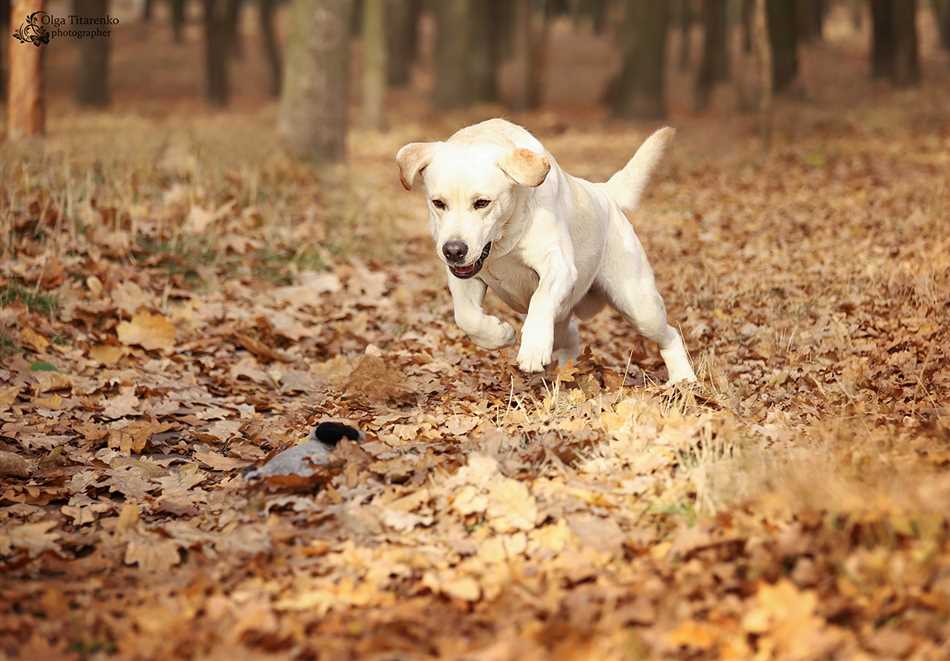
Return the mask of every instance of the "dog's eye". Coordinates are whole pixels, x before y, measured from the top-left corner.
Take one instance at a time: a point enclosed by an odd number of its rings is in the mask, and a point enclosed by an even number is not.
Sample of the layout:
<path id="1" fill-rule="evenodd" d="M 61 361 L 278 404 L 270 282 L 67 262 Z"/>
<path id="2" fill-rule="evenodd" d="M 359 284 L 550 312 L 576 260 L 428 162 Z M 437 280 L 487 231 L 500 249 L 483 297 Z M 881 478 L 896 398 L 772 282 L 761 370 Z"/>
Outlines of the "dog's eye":
<path id="1" fill-rule="evenodd" d="M 435 208 L 439 210 L 444 210 L 448 207 L 444 201 L 437 199 L 433 199 L 432 203 Z"/>
<path id="2" fill-rule="evenodd" d="M 486 199 L 478 199 L 473 203 L 473 208 L 477 210 L 485 208 L 491 204 L 491 201 Z"/>

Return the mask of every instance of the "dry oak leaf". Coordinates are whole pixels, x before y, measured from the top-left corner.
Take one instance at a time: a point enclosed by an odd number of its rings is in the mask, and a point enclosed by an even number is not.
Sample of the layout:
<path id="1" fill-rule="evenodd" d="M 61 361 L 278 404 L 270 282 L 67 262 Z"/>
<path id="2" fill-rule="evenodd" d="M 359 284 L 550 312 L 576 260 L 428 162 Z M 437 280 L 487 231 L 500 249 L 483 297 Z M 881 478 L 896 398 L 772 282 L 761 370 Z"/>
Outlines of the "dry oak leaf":
<path id="1" fill-rule="evenodd" d="M 124 561 L 127 565 L 137 564 L 141 569 L 151 572 L 166 572 L 181 561 L 178 549 L 178 545 L 175 541 L 161 538 L 155 535 L 148 535 L 136 532 L 128 532 L 129 539 L 125 554 Z"/>
<path id="2" fill-rule="evenodd" d="M 772 649 L 774 658 L 827 658 L 820 652 L 835 644 L 837 636 L 816 613 L 818 600 L 814 591 L 801 591 L 791 581 L 783 580 L 774 585 L 762 584 L 754 598 L 754 605 L 746 613 L 741 622 L 745 631 L 763 636 L 758 647 Z"/>
<path id="3" fill-rule="evenodd" d="M 26 550 L 31 558 L 47 551 L 61 552 L 56 540 L 60 537 L 60 532 L 49 532 L 57 525 L 57 521 L 41 521 L 43 522 L 24 524 L 10 528 L 6 533 L 0 533 L 0 555 L 8 555 L 15 548 Z"/>
<path id="4" fill-rule="evenodd" d="M 481 590 L 479 585 L 473 577 L 446 572 L 439 574 L 428 572 L 423 576 L 422 584 L 434 592 L 441 593 L 460 600 L 473 602 L 478 600 L 481 595 Z"/>
<path id="5" fill-rule="evenodd" d="M 13 452 L 0 451 L 0 476 L 25 477 L 29 477 L 32 472 L 32 466 L 28 460 Z"/>
<path id="6" fill-rule="evenodd" d="M 122 347 L 104 344 L 92 346 L 89 350 L 89 355 L 91 359 L 101 364 L 109 366 L 116 364 L 127 351 Z"/>
<path id="7" fill-rule="evenodd" d="M 105 401 L 102 415 L 107 418 L 114 419 L 122 418 L 128 416 L 138 415 L 138 409 L 140 401 L 134 394 L 134 388 L 128 388 L 115 397 Z"/>
<path id="8" fill-rule="evenodd" d="M 121 311 L 126 313 L 127 316 L 131 317 L 137 312 L 139 308 L 150 303 L 150 296 L 137 285 L 134 281 L 129 280 L 121 283 L 114 287 L 111 293 L 111 298 L 116 307 Z"/>
<path id="9" fill-rule="evenodd" d="M 142 312 L 135 315 L 130 322 L 121 322 L 117 328 L 118 338 L 121 343 L 127 345 L 139 345 L 148 350 L 170 350 L 174 346 L 176 331 L 175 326 L 165 317 L 159 314 L 154 314 L 146 312 Z"/>
<path id="10" fill-rule="evenodd" d="M 535 527 L 538 517 L 538 512 L 535 500 L 524 483 L 498 475 L 489 487 L 489 500 L 486 513 L 493 529 L 498 532 L 529 531 Z"/>
<path id="11" fill-rule="evenodd" d="M 24 327 L 20 333 L 20 339 L 31 348 L 38 353 L 43 353 L 48 347 L 50 343 L 46 338 L 28 327 Z"/>
<path id="12" fill-rule="evenodd" d="M 197 450 L 194 455 L 197 460 L 216 471 L 230 471 L 250 466 L 251 462 L 233 458 L 222 455 L 209 450 Z"/>
<path id="13" fill-rule="evenodd" d="M 6 411 L 16 400 L 22 388 L 17 385 L 0 388 L 0 412 Z"/>
<path id="14" fill-rule="evenodd" d="M 707 651 L 715 646 L 720 635 L 720 629 L 704 622 L 693 620 L 686 620 L 666 635 L 667 643 L 672 647 L 686 647 L 695 650 Z"/>

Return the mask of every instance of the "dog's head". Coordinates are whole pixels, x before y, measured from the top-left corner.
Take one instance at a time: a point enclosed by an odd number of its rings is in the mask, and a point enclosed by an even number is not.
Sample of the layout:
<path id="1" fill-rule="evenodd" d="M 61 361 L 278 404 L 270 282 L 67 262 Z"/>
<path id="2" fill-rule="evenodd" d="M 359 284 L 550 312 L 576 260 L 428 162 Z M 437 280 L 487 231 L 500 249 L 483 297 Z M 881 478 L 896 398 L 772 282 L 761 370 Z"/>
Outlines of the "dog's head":
<path id="1" fill-rule="evenodd" d="M 517 208 L 519 187 L 537 187 L 544 181 L 551 165 L 545 155 L 523 148 L 507 149 L 495 144 L 457 144 L 452 142 L 408 143 L 396 155 L 402 186 L 411 191 L 421 180 L 426 193 L 431 229 L 439 255 L 457 278 L 469 278 L 477 274 L 490 252 L 492 242 L 500 238 L 504 226 Z"/>

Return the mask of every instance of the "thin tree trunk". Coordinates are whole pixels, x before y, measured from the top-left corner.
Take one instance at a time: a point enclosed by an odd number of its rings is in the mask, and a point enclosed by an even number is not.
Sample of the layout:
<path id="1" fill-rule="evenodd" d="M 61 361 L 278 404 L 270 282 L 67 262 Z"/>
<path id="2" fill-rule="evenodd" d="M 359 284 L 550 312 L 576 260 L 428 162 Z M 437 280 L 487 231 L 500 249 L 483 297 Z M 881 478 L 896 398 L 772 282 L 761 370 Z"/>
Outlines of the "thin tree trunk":
<path id="1" fill-rule="evenodd" d="M 703 53 L 695 88 L 695 105 L 698 112 L 706 109 L 712 89 L 716 83 L 728 80 L 728 40 L 726 6 L 726 0 L 704 0 L 702 9 L 703 31 Z"/>
<path id="2" fill-rule="evenodd" d="M 171 22 L 175 43 L 183 43 L 184 39 L 184 32 L 186 20 L 186 4 L 185 0 L 170 0 L 171 8 Z"/>
<path id="3" fill-rule="evenodd" d="M 75 94 L 78 104 L 86 106 L 103 107 L 108 105 L 110 101 L 109 76 L 109 65 L 111 45 L 111 39 L 102 37 L 80 39 L 78 43 L 79 52 L 78 67 L 74 77 L 76 84 Z M 109 0 L 73 0 L 73 13 L 97 16 L 106 16 L 109 12 Z"/>
<path id="4" fill-rule="evenodd" d="M 772 55 L 772 88 L 774 93 L 778 94 L 788 89 L 798 76 L 799 69 L 797 24 L 795 10 L 795 5 L 787 0 L 768 0 L 766 4 L 767 8 L 768 30 Z"/>
<path id="5" fill-rule="evenodd" d="M 669 3 L 650 0 L 628 0 L 623 30 L 627 43 L 624 49 L 624 64 L 619 80 L 613 111 L 615 115 L 628 118 L 660 118 L 666 115 L 665 84 L 665 73 L 667 34 L 670 15 Z"/>
<path id="6" fill-rule="evenodd" d="M 590 0 L 592 25 L 592 31 L 597 35 L 601 35 L 605 32 L 608 20 L 609 8 L 608 0 Z"/>
<path id="7" fill-rule="evenodd" d="M 876 78 L 891 78 L 894 74 L 894 14 L 891 0 L 871 0 L 871 77 Z"/>
<path id="8" fill-rule="evenodd" d="M 227 0 L 227 6 L 226 17 L 228 33 L 228 39 L 230 54 L 240 60 L 243 56 L 243 40 L 241 30 L 241 21 L 243 5 L 243 0 Z"/>
<path id="9" fill-rule="evenodd" d="M 823 35 L 823 23 L 826 10 L 825 5 L 825 0 L 796 0 L 796 17 L 798 33 L 800 41 L 807 43 L 812 41 L 821 40 Z"/>
<path id="10" fill-rule="evenodd" d="M 468 106 L 473 98 L 471 84 L 471 64 L 468 38 L 471 31 L 472 9 L 470 0 L 438 0 L 435 8 L 437 27 L 435 50 L 433 104 L 440 109 L 450 109 Z"/>
<path id="11" fill-rule="evenodd" d="M 530 55 L 530 73 L 528 90 L 527 107 L 532 110 L 541 106 L 547 69 L 548 57 L 549 23 L 546 8 L 546 0 L 539 0 L 541 5 L 540 10 L 532 13 L 532 24 L 529 57 Z"/>
<path id="12" fill-rule="evenodd" d="M 418 0 L 389 0 L 386 7 L 387 43 L 387 83 L 393 87 L 402 87 L 410 84 L 412 68 L 418 51 L 417 35 L 422 3 Z"/>
<path id="13" fill-rule="evenodd" d="M 9 49 L 10 69 L 8 103 L 8 137 L 12 140 L 41 135 L 45 132 L 45 113 L 44 56 L 47 49 L 43 46 L 37 47 L 30 43 L 11 42 Z M 12 17 L 16 20 L 20 17 L 24 18 L 33 12 L 45 10 L 45 0 L 15 0 L 12 6 Z"/>
<path id="14" fill-rule="evenodd" d="M 384 106 L 386 86 L 386 34 L 385 29 L 386 13 L 385 0 L 365 0 L 363 9 L 362 42 L 363 57 L 362 86 L 362 121 L 365 127 L 381 131 L 384 126 Z"/>
<path id="15" fill-rule="evenodd" d="M 753 50 L 753 27 L 755 7 L 755 0 L 742 0 L 741 16 L 742 30 L 742 35 L 743 53 L 750 54 Z"/>
<path id="16" fill-rule="evenodd" d="M 532 27 L 531 12 L 532 14 L 531 0 L 513 0 L 514 5 L 513 37 L 511 42 L 515 76 L 515 91 L 512 100 L 512 108 L 517 111 L 523 111 L 530 107 L 529 95 L 531 70 L 530 61 L 530 44 Z"/>
<path id="17" fill-rule="evenodd" d="M 863 0 L 849 0 L 849 9 L 851 18 L 852 26 L 855 32 L 860 32 L 863 25 L 863 7 L 864 3 Z"/>
<path id="18" fill-rule="evenodd" d="M 142 7 L 142 21 L 145 23 L 150 23 L 152 18 L 154 6 L 153 0 L 144 0 Z"/>
<path id="19" fill-rule="evenodd" d="M 497 76 L 501 54 L 501 35 L 498 28 L 504 21 L 504 3 L 509 0 L 483 0 L 473 19 L 473 32 L 471 62 L 472 72 L 473 99 L 478 102 L 493 102 L 498 100 Z"/>
<path id="20" fill-rule="evenodd" d="M 770 150 L 772 137 L 772 123 L 773 73 L 771 43 L 769 36 L 766 0 L 754 0 L 753 31 L 753 38 L 760 92 L 759 104 L 760 133 L 765 153 Z"/>
<path id="21" fill-rule="evenodd" d="M 267 62 L 270 75 L 270 92 L 272 96 L 278 97 L 281 91 L 282 71 L 281 51 L 277 38 L 274 22 L 274 16 L 276 8 L 276 0 L 258 0 L 259 28 L 262 35 Z"/>
<path id="22" fill-rule="evenodd" d="M 6 54 L 7 50 L 12 43 L 5 39 L 0 45 L 0 100 L 7 99 L 8 60 Z M 16 26 L 11 26 L 11 3 L 7 0 L 0 0 L 0 26 L 6 34 L 11 34 Z"/>
<path id="23" fill-rule="evenodd" d="M 345 157 L 346 143 L 349 66 L 349 29 L 352 0 L 293 0 L 288 18 L 289 33 L 286 44 L 286 61 L 278 123 L 278 132 L 288 151 L 300 158 L 319 163 L 339 162 Z"/>
<path id="24" fill-rule="evenodd" d="M 893 82 L 898 87 L 909 87 L 919 85 L 921 78 L 919 44 L 916 24 L 918 0 L 895 0 L 893 7 L 895 44 L 894 55 Z"/>
<path id="25" fill-rule="evenodd" d="M 205 40 L 206 96 L 210 104 L 218 106 L 226 106 L 230 98 L 229 63 L 230 45 L 228 19 L 228 0 L 203 0 L 203 20 Z"/>
<path id="26" fill-rule="evenodd" d="M 678 62 L 679 70 L 684 72 L 689 70 L 691 62 L 691 41 L 692 9 L 692 4 L 691 0 L 681 0 L 678 6 L 679 12 L 678 16 L 680 32 Z"/>
<path id="27" fill-rule="evenodd" d="M 946 50 L 950 50 L 950 0 L 931 0 L 931 2 L 938 28 L 940 43 L 941 47 Z"/>

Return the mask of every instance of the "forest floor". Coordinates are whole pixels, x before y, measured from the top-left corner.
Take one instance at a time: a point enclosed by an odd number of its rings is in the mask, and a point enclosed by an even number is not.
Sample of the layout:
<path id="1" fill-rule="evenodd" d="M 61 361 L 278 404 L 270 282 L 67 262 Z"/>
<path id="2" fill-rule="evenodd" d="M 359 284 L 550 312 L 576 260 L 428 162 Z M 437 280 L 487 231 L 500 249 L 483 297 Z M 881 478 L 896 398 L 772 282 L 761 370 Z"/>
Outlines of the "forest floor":
<path id="1" fill-rule="evenodd" d="M 699 117 L 675 108 L 678 140 L 632 221 L 650 256 L 673 323 L 681 328 L 701 377 L 699 387 L 664 388 L 662 360 L 619 316 L 606 312 L 581 327 L 586 351 L 574 367 L 526 377 L 513 368 L 515 349 L 480 351 L 454 325 L 444 278 L 426 230 L 421 197 L 401 191 L 391 155 L 407 140 L 443 137 L 486 110 L 440 115 L 410 110 L 384 134 L 353 131 L 349 168 L 318 174 L 281 156 L 274 146 L 272 105 L 242 113 L 148 118 L 140 114 L 55 116 L 44 148 L 3 146 L 0 191 L 0 654 L 25 658 L 430 658 L 948 658 L 950 647 L 950 129 L 944 74 L 917 92 L 896 93 L 877 87 L 859 105 L 811 99 L 780 103 L 772 151 L 763 156 L 753 117 L 724 112 Z M 571 173 L 603 180 L 623 164 L 653 127 L 549 110 L 520 116 Z M 323 484 L 247 484 L 243 470 L 306 438 L 315 421 L 345 418 L 367 433 L 364 443 L 341 443 Z M 864 72 L 854 64 L 830 68 L 845 86 Z M 826 74 L 819 47 L 805 64 Z M 496 300 L 494 311 L 518 323 Z"/>

